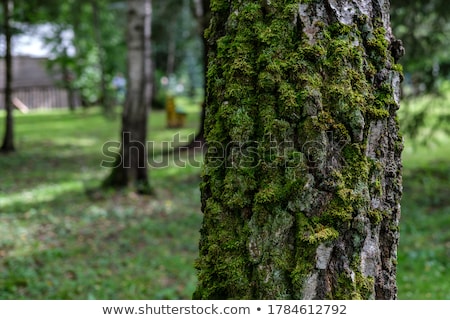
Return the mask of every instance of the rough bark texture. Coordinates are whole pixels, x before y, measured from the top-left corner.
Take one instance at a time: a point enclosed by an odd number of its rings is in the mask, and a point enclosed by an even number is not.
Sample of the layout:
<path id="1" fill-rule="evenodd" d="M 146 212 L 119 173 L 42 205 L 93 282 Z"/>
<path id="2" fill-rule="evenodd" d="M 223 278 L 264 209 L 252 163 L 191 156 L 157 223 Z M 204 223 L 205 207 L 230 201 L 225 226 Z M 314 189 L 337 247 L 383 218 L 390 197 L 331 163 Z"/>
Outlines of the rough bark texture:
<path id="1" fill-rule="evenodd" d="M 401 68 L 397 63 L 398 55 L 391 53 L 391 48 L 400 44 L 391 34 L 388 1 L 314 0 L 211 0 L 212 19 L 207 34 L 209 45 L 209 57 L 205 132 L 208 145 L 201 185 L 204 218 L 201 234 L 199 258 L 196 263 L 199 283 L 193 297 L 199 299 L 395 299 L 397 295 L 396 280 L 396 265 L 401 192 L 401 156 L 402 144 L 396 114 L 399 107 Z"/>
<path id="2" fill-rule="evenodd" d="M 70 58 L 67 53 L 68 48 L 64 46 L 62 59 L 61 63 L 63 76 L 63 85 L 68 95 L 69 110 L 73 112 L 74 112 L 76 107 L 75 105 L 75 101 L 74 90 L 72 84 L 72 77 L 71 72 L 69 69 L 68 62 Z"/>
<path id="3" fill-rule="evenodd" d="M 3 12 L 3 16 L 4 22 L 3 27 L 6 41 L 5 46 L 5 67 L 6 73 L 5 77 L 4 99 L 5 99 L 4 103 L 6 112 L 5 125 L 5 131 L 2 145 L 0 151 L 5 152 L 12 152 L 15 150 L 14 143 L 14 124 L 13 117 L 12 94 L 12 62 L 11 45 L 12 33 L 10 23 L 13 7 L 12 1 L 8 0 L 2 0 Z"/>
<path id="4" fill-rule="evenodd" d="M 151 0 L 130 0 L 128 3 L 128 26 L 127 35 L 128 57 L 128 75 L 126 99 L 122 119 L 122 140 L 120 154 L 117 159 L 115 167 L 104 183 L 104 186 L 121 187 L 127 187 L 134 184 L 140 193 L 150 193 L 151 189 L 149 184 L 147 170 L 147 151 L 146 144 L 148 112 L 150 108 L 152 88 L 152 78 L 150 38 L 151 32 Z"/>

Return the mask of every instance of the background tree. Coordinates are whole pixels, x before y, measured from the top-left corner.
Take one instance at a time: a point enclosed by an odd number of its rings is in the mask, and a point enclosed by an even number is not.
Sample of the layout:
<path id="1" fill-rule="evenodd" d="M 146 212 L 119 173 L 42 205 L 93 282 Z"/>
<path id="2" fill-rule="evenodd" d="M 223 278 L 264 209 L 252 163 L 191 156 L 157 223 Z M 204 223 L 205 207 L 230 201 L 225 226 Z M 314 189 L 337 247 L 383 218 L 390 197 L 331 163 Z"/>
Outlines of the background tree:
<path id="1" fill-rule="evenodd" d="M 396 114 L 400 98 L 400 68 L 396 63 L 403 50 L 391 33 L 388 2 L 370 1 L 359 2 L 335 1 L 283 1 L 219 0 L 211 3 L 212 19 L 207 33 L 210 59 L 207 82 L 207 104 L 205 129 L 208 146 L 201 183 L 203 219 L 200 243 L 200 255 L 197 261 L 199 283 L 193 298 L 206 299 L 370 299 L 393 299 L 397 297 L 396 266 L 401 189 L 401 161 L 402 140 L 399 135 Z"/>
<path id="2" fill-rule="evenodd" d="M 100 94 L 99 101 L 104 110 L 107 115 L 112 115 L 112 102 L 110 92 L 108 89 L 108 81 L 105 68 L 106 68 L 106 53 L 104 49 L 104 40 L 105 38 L 102 34 L 103 29 L 101 21 L 102 13 L 108 10 L 107 6 L 103 5 L 97 1 L 90 2 L 93 20 L 92 26 L 93 25 L 94 36 L 98 58 L 98 65 L 100 73 Z"/>
<path id="3" fill-rule="evenodd" d="M 2 0 L 3 18 L 3 30 L 5 38 L 5 68 L 6 72 L 5 77 L 4 102 L 6 112 L 5 125 L 5 131 L 2 145 L 0 149 L 3 152 L 11 152 L 15 150 L 14 143 L 14 126 L 13 117 L 12 94 L 12 62 L 11 45 L 12 33 L 11 18 L 13 11 L 13 2 L 9 0 Z"/>
<path id="4" fill-rule="evenodd" d="M 199 33 L 203 41 L 203 72 L 206 84 L 206 73 L 208 65 L 208 46 L 206 38 L 204 34 L 209 24 L 210 18 L 210 0 L 192 0 L 193 4 L 193 9 L 194 15 L 197 20 Z M 198 131 L 192 143 L 193 144 L 200 141 L 201 143 L 204 139 L 204 127 L 206 107 L 206 90 L 204 91 L 205 98 L 202 104 L 200 126 Z"/>
<path id="5" fill-rule="evenodd" d="M 102 183 L 106 187 L 127 187 L 133 184 L 140 193 L 151 193 L 151 188 L 148 180 L 147 165 L 147 128 L 148 112 L 151 104 L 152 84 L 151 47 L 151 0 L 129 0 L 128 6 L 127 44 L 128 50 L 128 75 L 126 99 L 122 117 L 122 139 L 120 153 L 116 160 L 116 164 L 108 178 Z"/>

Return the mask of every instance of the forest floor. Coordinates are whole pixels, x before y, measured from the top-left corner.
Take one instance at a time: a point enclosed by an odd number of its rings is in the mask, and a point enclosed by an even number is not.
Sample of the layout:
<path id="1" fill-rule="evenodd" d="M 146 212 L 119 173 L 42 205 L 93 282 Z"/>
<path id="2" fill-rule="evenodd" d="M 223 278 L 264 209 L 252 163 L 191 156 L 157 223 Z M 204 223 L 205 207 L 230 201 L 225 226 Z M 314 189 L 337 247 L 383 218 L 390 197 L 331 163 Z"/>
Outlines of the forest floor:
<path id="1" fill-rule="evenodd" d="M 110 161 L 118 138 L 120 118 L 106 119 L 98 109 L 81 110 L 71 114 L 67 111 L 36 112 L 25 115 L 16 114 L 16 153 L 0 156 L 0 299 L 190 299 L 196 283 L 194 264 L 197 252 L 201 220 L 199 184 L 200 176 L 201 152 L 175 159 L 160 156 L 169 143 L 189 140 L 197 129 L 199 116 L 198 104 L 189 104 L 184 101 L 188 115 L 186 128 L 180 129 L 166 129 L 165 112 L 152 111 L 149 129 L 149 140 L 155 141 L 150 178 L 155 191 L 154 196 L 140 196 L 129 190 L 102 193 L 86 192 L 100 183 L 107 175 L 110 169 L 101 166 L 102 161 Z M 407 143 L 404 153 L 404 195 L 402 205 L 401 236 L 398 264 L 399 299 L 450 299 L 450 220 L 450 159 L 450 141 L 443 137 L 440 143 L 430 146 L 414 146 Z M 3 114 L 0 118 L 0 129 L 3 133 Z"/>

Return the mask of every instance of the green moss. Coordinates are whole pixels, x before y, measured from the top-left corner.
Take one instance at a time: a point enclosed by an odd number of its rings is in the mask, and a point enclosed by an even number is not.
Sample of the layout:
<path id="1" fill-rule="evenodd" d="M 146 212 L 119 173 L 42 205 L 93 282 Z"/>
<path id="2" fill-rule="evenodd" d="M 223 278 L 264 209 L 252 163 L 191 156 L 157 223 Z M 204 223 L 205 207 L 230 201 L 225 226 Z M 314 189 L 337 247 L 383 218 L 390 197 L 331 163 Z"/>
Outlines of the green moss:
<path id="1" fill-rule="evenodd" d="M 205 240 L 200 243 L 201 258 L 197 259 L 195 266 L 199 271 L 198 277 L 201 284 L 208 284 L 206 285 L 199 285 L 193 296 L 197 299 L 221 299 L 231 296 L 239 296 L 243 298 L 250 298 L 248 290 L 249 283 L 248 270 L 248 256 L 244 253 L 247 243 L 248 233 L 248 229 L 240 223 L 239 216 L 224 214 L 225 210 L 222 204 L 212 198 L 208 198 L 204 210 L 205 214 L 205 218 L 201 232 Z M 219 228 L 212 232 L 206 227 L 210 225 L 215 225 Z"/>
<path id="2" fill-rule="evenodd" d="M 361 264 L 361 260 L 359 256 L 355 256 L 352 260 L 350 267 L 351 271 L 352 270 L 350 274 L 348 271 L 342 272 L 338 275 L 336 287 L 333 294 L 327 297 L 331 299 L 342 300 L 363 300 L 374 299 L 374 284 L 375 282 L 373 276 L 365 277 L 359 270 Z"/>
<path id="3" fill-rule="evenodd" d="M 379 27 L 379 28 L 374 29 L 372 34 L 369 35 L 366 40 L 368 48 L 376 53 L 376 55 L 382 57 L 386 57 L 387 52 L 388 42 L 386 38 L 386 32 L 384 28 L 383 27 Z"/>
<path id="4" fill-rule="evenodd" d="M 389 228 L 392 232 L 397 233 L 400 231 L 400 227 L 397 223 L 393 222 L 395 223 L 391 223 L 389 226 Z"/>
<path id="5" fill-rule="evenodd" d="M 323 45 L 319 44 L 310 45 L 310 44 L 305 41 L 299 46 L 299 50 L 302 55 L 306 61 L 315 63 L 319 62 L 325 57 L 326 53 L 326 49 Z"/>
<path id="6" fill-rule="evenodd" d="M 304 282 L 307 276 L 314 270 L 315 264 L 315 254 L 317 246 L 316 244 L 311 244 L 306 240 L 307 234 L 314 234 L 314 227 L 310 218 L 309 218 L 300 212 L 296 214 L 297 230 L 297 238 L 295 248 L 295 264 L 290 275 L 293 287 L 293 291 L 298 293 L 302 292 Z M 294 299 L 299 299 L 302 297 L 294 295 Z"/>
<path id="7" fill-rule="evenodd" d="M 359 272 L 354 273 L 354 281 L 351 276 L 345 273 L 341 273 L 338 277 L 337 284 L 334 293 L 331 298 L 338 300 L 364 300 L 373 299 L 374 287 L 374 281 L 373 277 L 365 277 Z"/>
<path id="8" fill-rule="evenodd" d="M 323 212 L 322 221 L 329 223 L 332 223 L 336 225 L 341 225 L 345 222 L 351 221 L 353 214 L 355 210 L 350 202 L 345 201 L 337 197 L 334 197 Z"/>
<path id="9" fill-rule="evenodd" d="M 240 142 L 244 142 L 251 141 L 251 136 L 253 132 L 253 128 L 254 122 L 251 118 L 249 113 L 245 110 L 246 108 L 241 107 L 234 111 L 228 120 L 230 123 L 230 127 L 232 128 L 230 132 L 231 141 Z"/>
<path id="10" fill-rule="evenodd" d="M 403 74 L 403 66 L 400 64 L 394 64 L 392 67 L 393 70 L 399 72 L 401 74 Z"/>
<path id="11" fill-rule="evenodd" d="M 219 0 L 211 0 L 210 3 L 210 8 L 212 12 L 216 12 L 226 10 L 228 7 L 229 9 L 229 4 L 225 1 Z"/>
<path id="12" fill-rule="evenodd" d="M 276 202 L 278 201 L 281 191 L 278 185 L 276 184 L 269 184 L 269 185 L 261 189 L 260 190 L 255 196 L 254 201 L 257 204 L 264 204 Z"/>
<path id="13" fill-rule="evenodd" d="M 385 109 L 382 108 L 385 104 L 381 104 L 381 108 L 370 107 L 365 110 L 369 118 L 370 116 L 370 119 L 377 120 L 385 119 L 389 117 L 390 115 L 389 111 Z"/>
<path id="14" fill-rule="evenodd" d="M 297 104 L 297 93 L 294 87 L 294 86 L 287 82 L 283 82 L 280 86 L 278 90 L 279 90 L 280 98 L 284 105 L 290 107 L 295 107 Z"/>
<path id="15" fill-rule="evenodd" d="M 239 16 L 240 18 L 241 16 L 242 21 L 247 21 L 251 23 L 261 20 L 263 17 L 261 7 L 262 6 L 258 3 L 248 3 L 248 4 L 244 6 L 242 11 Z"/>
<path id="16" fill-rule="evenodd" d="M 331 40 L 341 36 L 347 36 L 353 32 L 354 32 L 354 30 L 353 26 L 348 25 L 341 23 L 335 23 L 330 25 L 329 25 L 325 31 L 325 35 L 329 37 L 328 39 Z"/>
<path id="17" fill-rule="evenodd" d="M 404 149 L 403 140 L 400 134 L 399 133 L 399 138 L 395 143 L 394 148 L 395 146 L 395 150 L 397 153 L 401 153 L 403 150 Z"/>
<path id="18" fill-rule="evenodd" d="M 387 59 L 388 49 L 389 44 L 386 38 L 386 31 L 383 27 L 379 27 L 374 29 L 373 28 L 373 32 L 368 34 L 365 39 L 365 47 L 367 48 L 367 52 L 372 63 L 379 69 L 383 68 Z"/>
<path id="19" fill-rule="evenodd" d="M 376 209 L 372 210 L 369 210 L 368 212 L 368 216 L 371 222 L 375 224 L 379 224 L 383 219 L 384 214 L 383 211 Z"/>
<path id="20" fill-rule="evenodd" d="M 377 178 L 373 184 L 373 188 L 377 195 L 378 194 L 380 196 L 384 195 L 383 194 L 383 189 L 380 177 L 377 177 Z"/>
<path id="21" fill-rule="evenodd" d="M 357 144 L 347 144 L 342 150 L 342 155 L 345 162 L 345 166 L 342 171 L 343 178 L 347 186 L 351 188 L 357 186 L 359 181 L 367 181 L 370 170 L 370 165 L 367 157 L 363 154 L 364 146 Z"/>
<path id="22" fill-rule="evenodd" d="M 314 233 L 314 234 L 309 235 L 305 240 L 310 244 L 318 244 L 329 241 L 337 239 L 339 236 L 339 232 L 333 228 L 331 227 L 325 227 L 321 225 L 319 225 Z"/>

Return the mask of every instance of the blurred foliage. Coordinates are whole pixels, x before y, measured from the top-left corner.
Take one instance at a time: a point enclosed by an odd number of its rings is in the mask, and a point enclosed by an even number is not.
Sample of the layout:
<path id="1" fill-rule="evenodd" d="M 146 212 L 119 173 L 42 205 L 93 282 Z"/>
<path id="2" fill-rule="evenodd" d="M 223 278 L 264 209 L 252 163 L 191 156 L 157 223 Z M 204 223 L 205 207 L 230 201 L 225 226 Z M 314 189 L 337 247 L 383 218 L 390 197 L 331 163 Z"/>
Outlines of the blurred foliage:
<path id="1" fill-rule="evenodd" d="M 71 87 L 81 93 L 85 105 L 92 105 L 102 100 L 101 84 L 102 76 L 112 91 L 111 82 L 115 74 L 119 73 L 126 74 L 126 45 L 125 38 L 127 1 L 109 0 L 98 0 L 94 2 L 89 0 L 29 0 L 17 2 L 14 8 L 14 20 L 17 26 L 16 34 L 26 30 L 30 33 L 37 32 L 35 26 L 46 24 L 52 25 L 52 30 L 46 37 L 47 46 L 51 51 L 50 67 L 56 66 L 68 68 L 72 76 L 70 83 Z M 186 90 L 193 93 L 203 86 L 203 59 L 201 35 L 198 31 L 197 24 L 191 9 L 191 0 L 168 0 L 164 1 L 153 1 L 152 33 L 154 66 L 157 71 L 155 80 L 158 84 L 160 77 L 175 73 L 179 82 L 183 83 Z M 65 33 L 73 34 L 72 39 L 68 40 L 61 35 Z M 155 86 L 156 90 L 161 86 Z"/>
<path id="2" fill-rule="evenodd" d="M 170 76 L 174 73 L 182 84 L 189 93 L 203 86 L 203 50 L 201 38 L 203 35 L 199 33 L 197 22 L 194 17 L 191 7 L 191 0 L 167 0 L 163 1 L 153 1 L 153 14 L 154 14 L 152 35 L 155 67 L 157 71 L 156 75 L 160 75 L 156 80 L 163 76 Z"/>
<path id="3" fill-rule="evenodd" d="M 406 53 L 401 61 L 404 66 L 405 80 L 405 85 L 410 86 L 405 93 L 405 97 L 419 95 L 424 92 L 436 92 L 439 88 L 439 80 L 450 77 L 450 56 L 447 51 L 450 45 L 450 10 L 448 10 L 448 2 L 444 0 L 391 0 L 391 17 L 393 30 L 396 37 L 402 40 L 406 49 Z"/>
<path id="4" fill-rule="evenodd" d="M 391 0 L 391 14 L 392 26 L 395 36 L 403 41 L 406 51 L 405 55 L 400 61 L 404 68 L 403 97 L 403 103 L 401 112 L 402 130 L 410 137 L 419 142 L 428 143 L 440 132 L 450 134 L 450 105 L 448 101 L 450 74 L 450 56 L 448 51 L 450 46 L 450 12 L 447 0 Z M 438 119 L 431 125 L 429 117 L 434 117 L 435 113 L 439 113 Z M 416 101 L 420 103 L 411 103 Z"/>
<path id="5" fill-rule="evenodd" d="M 38 32 L 37 26 L 48 25 L 50 30 L 45 36 L 46 44 L 51 53 L 49 67 L 58 66 L 62 69 L 66 67 L 71 75 L 68 85 L 73 89 L 79 91 L 85 104 L 89 105 L 99 101 L 101 93 L 99 84 L 104 71 L 105 78 L 109 83 L 116 72 L 124 72 L 126 68 L 125 63 L 126 48 L 124 38 L 124 32 L 126 24 L 125 6 L 117 6 L 115 1 L 109 0 L 96 0 L 95 5 L 100 13 L 97 17 L 95 13 L 93 2 L 86 0 L 67 0 L 63 1 L 51 0 L 29 0 L 15 2 L 13 22 L 23 30 L 31 34 Z M 102 39 L 101 46 L 97 40 L 99 35 Z"/>

